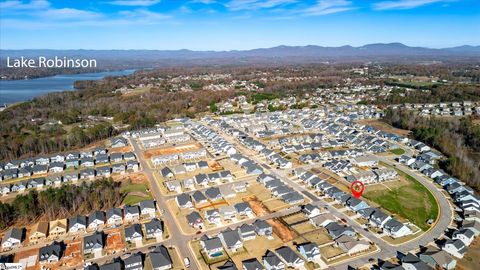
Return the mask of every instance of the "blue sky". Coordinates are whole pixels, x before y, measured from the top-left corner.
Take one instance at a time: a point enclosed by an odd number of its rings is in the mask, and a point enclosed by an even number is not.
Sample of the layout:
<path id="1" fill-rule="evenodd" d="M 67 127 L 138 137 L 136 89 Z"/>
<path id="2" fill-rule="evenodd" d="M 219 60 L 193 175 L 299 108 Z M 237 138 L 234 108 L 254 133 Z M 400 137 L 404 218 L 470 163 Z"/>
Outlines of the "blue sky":
<path id="1" fill-rule="evenodd" d="M 283 0 L 147 0 L 108 0 L 100 1 L 78 0 L 0 0 L 0 49 L 172 49 L 215 50 L 249 49 L 284 45 L 359 46 L 371 43 L 401 42 L 408 45 L 438 48 L 462 45 L 480 45 L 480 0 Z"/>

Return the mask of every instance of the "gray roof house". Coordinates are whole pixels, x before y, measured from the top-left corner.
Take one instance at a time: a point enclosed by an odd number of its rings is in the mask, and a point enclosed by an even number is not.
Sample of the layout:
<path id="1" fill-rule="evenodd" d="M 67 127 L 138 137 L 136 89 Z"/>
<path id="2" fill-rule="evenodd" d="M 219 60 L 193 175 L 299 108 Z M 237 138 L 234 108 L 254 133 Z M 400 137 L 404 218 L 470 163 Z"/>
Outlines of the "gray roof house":
<path id="1" fill-rule="evenodd" d="M 271 236 L 273 231 L 272 228 L 272 226 L 270 224 L 263 220 L 257 219 L 253 224 L 253 225 L 255 228 L 256 233 L 259 235 Z"/>
<path id="2" fill-rule="evenodd" d="M 154 270 L 161 270 L 168 269 L 172 268 L 172 261 L 169 253 L 166 247 L 162 245 L 158 246 L 151 252 L 149 254 L 150 261 Z"/>
<path id="3" fill-rule="evenodd" d="M 310 242 L 308 243 L 306 243 L 298 245 L 297 248 L 300 254 L 308 261 L 312 261 L 316 260 L 320 258 L 320 251 L 318 245 Z"/>
<path id="4" fill-rule="evenodd" d="M 94 234 L 86 236 L 83 241 L 83 246 L 84 254 L 89 254 L 98 252 L 103 250 L 103 249 L 105 242 L 104 243 L 105 238 L 103 232 L 95 232 Z"/>
<path id="5" fill-rule="evenodd" d="M 250 259 L 242 261 L 242 265 L 243 265 L 242 269 L 245 270 L 263 270 L 264 268 L 261 264 L 256 258 L 251 258 L 253 259 Z"/>
<path id="6" fill-rule="evenodd" d="M 219 237 L 222 242 L 222 243 L 226 249 L 232 251 L 230 252 L 235 252 L 242 248 L 243 247 L 243 243 L 241 239 L 237 230 L 226 229 L 226 230 L 219 234 Z"/>
<path id="7" fill-rule="evenodd" d="M 143 232 L 140 224 L 134 224 L 130 226 L 125 228 L 125 240 L 128 242 L 133 242 L 138 241 L 143 239 Z"/>
<path id="8" fill-rule="evenodd" d="M 146 238 L 148 239 L 150 238 L 154 238 L 161 237 L 163 233 L 163 222 L 155 218 L 144 224 L 146 234 Z"/>
<path id="9" fill-rule="evenodd" d="M 139 252 L 134 254 L 123 260 L 125 270 L 143 270 L 143 254 Z"/>
<path id="10" fill-rule="evenodd" d="M 78 215 L 68 219 L 68 232 L 71 233 L 77 233 L 85 230 L 87 226 L 87 220 L 85 216 Z"/>
<path id="11" fill-rule="evenodd" d="M 266 254 L 262 257 L 263 263 L 266 269 L 269 270 L 283 270 L 285 269 L 285 265 L 283 261 L 273 252 L 271 250 L 267 250 Z"/>
<path id="12" fill-rule="evenodd" d="M 53 263 L 58 262 L 62 255 L 62 247 L 60 243 L 55 242 L 50 245 L 45 246 L 40 248 L 39 251 L 39 256 L 38 256 L 40 265 L 41 264 L 48 263 Z"/>
<path id="13" fill-rule="evenodd" d="M 292 267 L 297 269 L 303 266 L 305 261 L 301 259 L 291 248 L 287 246 L 283 246 L 275 250 L 275 251 L 286 263 L 287 267 Z"/>

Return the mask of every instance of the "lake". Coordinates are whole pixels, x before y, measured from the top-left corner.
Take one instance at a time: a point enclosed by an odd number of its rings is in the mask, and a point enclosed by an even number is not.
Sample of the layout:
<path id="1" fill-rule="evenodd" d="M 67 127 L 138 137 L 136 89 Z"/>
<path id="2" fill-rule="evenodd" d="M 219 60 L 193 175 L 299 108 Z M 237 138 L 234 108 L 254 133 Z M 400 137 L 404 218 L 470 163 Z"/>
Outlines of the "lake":
<path id="1" fill-rule="evenodd" d="M 47 93 L 74 90 L 73 83 L 78 80 L 99 80 L 109 76 L 119 76 L 132 74 L 135 70 L 130 70 L 114 71 L 91 73 L 60 75 L 26 80 L 0 80 L 0 105 L 13 103 L 23 101 L 27 101 L 33 98 Z"/>

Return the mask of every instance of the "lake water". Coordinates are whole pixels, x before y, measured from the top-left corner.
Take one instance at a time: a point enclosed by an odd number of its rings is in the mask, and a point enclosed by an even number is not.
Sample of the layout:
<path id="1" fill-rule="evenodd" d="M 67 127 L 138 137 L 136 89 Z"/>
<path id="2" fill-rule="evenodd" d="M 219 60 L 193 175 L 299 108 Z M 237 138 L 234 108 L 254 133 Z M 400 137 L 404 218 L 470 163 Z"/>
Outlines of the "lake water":
<path id="1" fill-rule="evenodd" d="M 73 83 L 78 80 L 99 80 L 108 76 L 118 76 L 131 74 L 136 70 L 124 70 L 122 71 L 113 71 L 93 73 L 74 74 L 53 76 L 27 80 L 14 80 L 10 81 L 4 80 L 0 80 L 0 105 L 29 100 L 35 97 L 48 93 L 70 90 L 74 90 Z"/>

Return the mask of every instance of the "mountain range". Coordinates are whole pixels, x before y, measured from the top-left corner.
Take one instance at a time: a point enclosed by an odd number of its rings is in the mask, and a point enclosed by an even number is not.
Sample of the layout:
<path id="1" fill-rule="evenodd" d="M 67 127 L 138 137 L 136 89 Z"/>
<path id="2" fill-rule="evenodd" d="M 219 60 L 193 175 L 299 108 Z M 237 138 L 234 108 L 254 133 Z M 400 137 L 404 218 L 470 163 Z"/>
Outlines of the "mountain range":
<path id="1" fill-rule="evenodd" d="M 420 60 L 467 59 L 480 59 L 480 46 L 473 46 L 467 45 L 455 47 L 438 49 L 408 46 L 401 43 L 378 43 L 355 47 L 351 46 L 327 47 L 313 45 L 303 46 L 283 46 L 245 50 L 215 51 L 196 51 L 184 49 L 178 50 L 58 50 L 38 49 L 16 50 L 0 50 L 0 58 L 13 58 L 22 56 L 27 57 L 36 57 L 41 56 L 50 57 L 57 56 L 61 57 L 90 58 L 109 61 L 127 60 L 137 62 L 154 62 L 171 63 L 177 61 L 181 63 L 192 63 L 201 60 L 205 63 L 225 62 L 229 60 L 250 62 L 280 62 L 285 60 L 291 62 L 339 61 L 360 60 Z"/>

